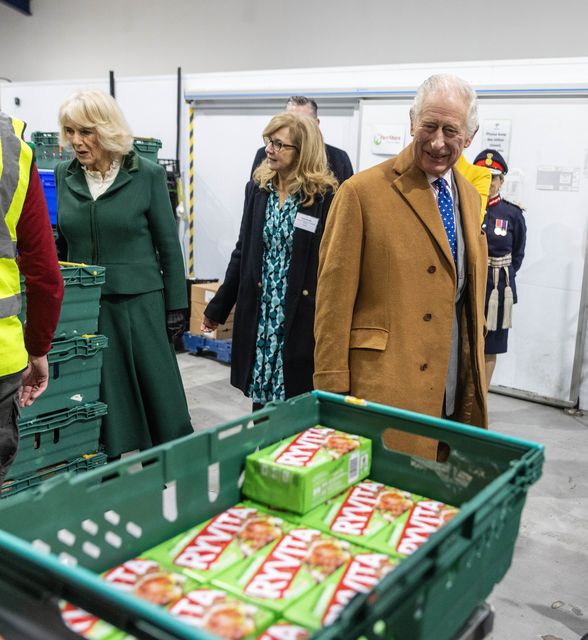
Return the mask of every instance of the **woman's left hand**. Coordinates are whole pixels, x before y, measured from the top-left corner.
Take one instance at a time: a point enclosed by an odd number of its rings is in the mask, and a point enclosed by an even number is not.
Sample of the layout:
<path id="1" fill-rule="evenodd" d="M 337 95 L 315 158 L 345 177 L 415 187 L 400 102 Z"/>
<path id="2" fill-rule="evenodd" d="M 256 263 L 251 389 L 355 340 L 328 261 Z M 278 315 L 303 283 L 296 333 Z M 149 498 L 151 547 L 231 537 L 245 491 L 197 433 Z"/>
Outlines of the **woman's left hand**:
<path id="1" fill-rule="evenodd" d="M 183 335 L 186 329 L 186 318 L 187 314 L 185 309 L 180 310 L 172 310 L 166 312 L 166 328 L 169 341 L 172 341 Z"/>

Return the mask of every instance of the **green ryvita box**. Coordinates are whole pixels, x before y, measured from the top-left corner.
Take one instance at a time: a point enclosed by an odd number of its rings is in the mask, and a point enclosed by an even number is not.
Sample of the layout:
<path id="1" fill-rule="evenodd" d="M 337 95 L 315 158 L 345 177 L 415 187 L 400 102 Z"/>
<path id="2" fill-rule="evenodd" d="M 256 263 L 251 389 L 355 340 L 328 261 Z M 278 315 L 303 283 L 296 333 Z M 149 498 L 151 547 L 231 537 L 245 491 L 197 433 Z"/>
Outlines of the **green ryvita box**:
<path id="1" fill-rule="evenodd" d="M 369 474 L 371 462 L 371 439 L 318 425 L 247 456 L 243 492 L 248 497 L 264 504 L 302 514 L 309 511 Z"/>

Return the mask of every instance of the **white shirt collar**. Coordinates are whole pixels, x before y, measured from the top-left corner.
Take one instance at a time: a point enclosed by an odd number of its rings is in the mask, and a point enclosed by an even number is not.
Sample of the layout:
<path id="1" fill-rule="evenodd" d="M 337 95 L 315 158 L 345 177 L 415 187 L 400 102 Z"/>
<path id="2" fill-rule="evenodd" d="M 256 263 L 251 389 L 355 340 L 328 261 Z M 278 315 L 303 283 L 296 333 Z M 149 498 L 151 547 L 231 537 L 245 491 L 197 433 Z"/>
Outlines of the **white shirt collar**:
<path id="1" fill-rule="evenodd" d="M 433 176 L 429 174 L 426 174 L 429 183 L 433 188 L 437 188 L 433 184 L 435 180 L 436 180 L 440 177 L 444 178 L 448 185 L 449 190 L 451 191 L 453 186 L 453 182 L 452 171 L 450 168 L 444 175 L 440 176 Z"/>

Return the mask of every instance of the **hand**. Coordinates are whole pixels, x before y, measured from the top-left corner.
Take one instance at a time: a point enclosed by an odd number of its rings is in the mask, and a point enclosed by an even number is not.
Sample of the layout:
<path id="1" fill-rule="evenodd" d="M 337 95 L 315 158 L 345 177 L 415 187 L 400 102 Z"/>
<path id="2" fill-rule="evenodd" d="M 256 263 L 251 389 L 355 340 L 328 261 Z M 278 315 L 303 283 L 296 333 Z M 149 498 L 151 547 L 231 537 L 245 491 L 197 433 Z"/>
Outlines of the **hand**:
<path id="1" fill-rule="evenodd" d="M 183 335 L 186 329 L 186 312 L 185 308 L 180 310 L 172 310 L 166 312 L 166 327 L 168 338 L 171 342 L 172 341 Z"/>
<path id="2" fill-rule="evenodd" d="M 214 321 L 210 319 L 204 315 L 202 321 L 201 325 L 200 330 L 205 333 L 209 333 L 215 330 L 219 325 L 219 323 Z"/>
<path id="3" fill-rule="evenodd" d="M 19 394 L 20 407 L 31 406 L 37 398 L 44 392 L 48 384 L 48 364 L 47 355 L 43 356 L 37 356 L 29 355 L 29 363 L 22 375 L 22 385 Z"/>

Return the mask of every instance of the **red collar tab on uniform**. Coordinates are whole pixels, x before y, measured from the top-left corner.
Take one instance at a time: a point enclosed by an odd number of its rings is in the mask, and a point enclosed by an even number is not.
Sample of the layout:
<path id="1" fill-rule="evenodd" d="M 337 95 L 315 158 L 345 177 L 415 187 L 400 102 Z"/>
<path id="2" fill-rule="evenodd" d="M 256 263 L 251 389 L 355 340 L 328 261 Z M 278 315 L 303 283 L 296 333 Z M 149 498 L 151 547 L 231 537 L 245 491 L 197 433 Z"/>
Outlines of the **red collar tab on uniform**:
<path id="1" fill-rule="evenodd" d="M 497 195 L 492 197 L 488 199 L 487 204 L 488 208 L 494 206 L 500 202 L 501 198 L 500 194 Z"/>

